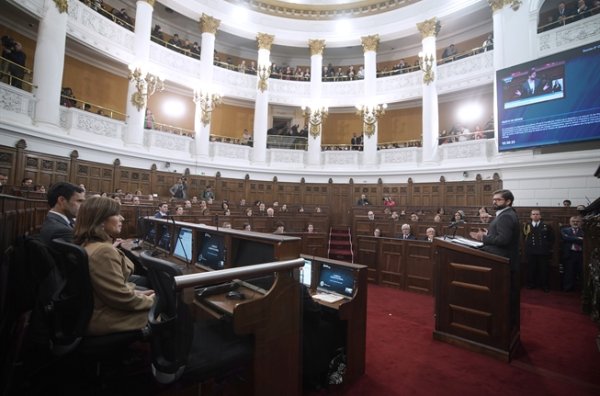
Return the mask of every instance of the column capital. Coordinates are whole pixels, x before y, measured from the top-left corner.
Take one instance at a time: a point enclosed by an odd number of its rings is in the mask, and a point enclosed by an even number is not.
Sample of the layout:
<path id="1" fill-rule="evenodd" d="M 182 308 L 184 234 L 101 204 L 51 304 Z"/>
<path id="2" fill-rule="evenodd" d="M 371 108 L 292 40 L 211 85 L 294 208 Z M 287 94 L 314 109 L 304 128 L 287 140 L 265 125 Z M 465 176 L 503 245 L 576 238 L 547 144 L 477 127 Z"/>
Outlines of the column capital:
<path id="1" fill-rule="evenodd" d="M 154 7 L 155 3 L 155 0 L 142 0 L 144 1 L 150 5 L 152 7 Z"/>
<path id="2" fill-rule="evenodd" d="M 417 23 L 417 27 L 423 38 L 430 37 L 436 37 L 439 32 L 441 28 L 440 21 L 436 17 Z"/>
<path id="3" fill-rule="evenodd" d="M 363 52 L 372 51 L 376 52 L 377 50 L 380 39 L 378 34 L 374 34 L 376 35 L 373 35 L 361 37 L 361 41 L 363 48 Z"/>
<path id="4" fill-rule="evenodd" d="M 203 13 L 200 19 L 200 24 L 201 32 L 204 33 L 210 33 L 214 35 L 220 25 L 220 20 Z"/>
<path id="5" fill-rule="evenodd" d="M 54 0 L 54 2 L 60 14 L 61 13 L 68 13 L 68 0 Z"/>
<path id="6" fill-rule="evenodd" d="M 264 49 L 270 51 L 272 45 L 274 40 L 275 35 L 271 35 L 264 33 L 257 33 L 256 39 L 258 43 L 258 48 L 260 49 Z"/>
<path id="7" fill-rule="evenodd" d="M 522 4 L 522 0 L 488 0 L 488 3 L 492 10 L 494 12 L 502 10 L 504 6 L 509 5 L 515 12 L 519 9 Z"/>
<path id="8" fill-rule="evenodd" d="M 310 39 L 309 38 L 308 43 L 310 50 L 311 56 L 316 55 L 322 55 L 325 48 L 326 47 L 325 40 L 317 39 Z"/>

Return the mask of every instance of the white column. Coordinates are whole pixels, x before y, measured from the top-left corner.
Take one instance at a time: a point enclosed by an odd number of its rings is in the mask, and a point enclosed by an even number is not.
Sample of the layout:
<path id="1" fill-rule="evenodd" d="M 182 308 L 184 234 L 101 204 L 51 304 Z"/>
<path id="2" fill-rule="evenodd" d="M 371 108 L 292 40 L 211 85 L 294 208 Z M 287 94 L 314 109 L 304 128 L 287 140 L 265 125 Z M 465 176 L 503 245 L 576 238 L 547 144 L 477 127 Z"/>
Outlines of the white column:
<path id="1" fill-rule="evenodd" d="M 216 36 L 216 32 L 220 24 L 220 20 L 207 15 L 203 14 L 200 20 L 201 28 L 202 32 L 200 62 L 200 86 L 195 88 L 211 89 L 214 71 L 214 53 Z M 201 108 L 199 102 L 196 102 L 195 111 L 194 128 L 195 132 L 194 153 L 199 159 L 207 159 L 210 155 L 210 139 L 211 123 L 205 125 L 201 122 L 202 114 Z"/>
<path id="2" fill-rule="evenodd" d="M 377 70 L 376 59 L 376 53 L 379 42 L 379 35 L 362 37 L 362 42 L 364 53 L 364 96 L 363 103 L 377 104 L 376 93 L 376 74 Z M 363 131 L 363 159 L 362 161 L 363 165 L 369 167 L 377 164 L 378 125 L 378 123 L 375 123 L 373 133 L 369 134 Z"/>
<path id="3" fill-rule="evenodd" d="M 134 40 L 134 66 L 146 66 L 149 60 L 150 38 L 152 23 L 153 6 L 146 1 L 139 0 L 136 4 L 135 31 Z M 131 97 L 136 91 L 135 82 L 129 81 L 128 87 L 126 108 L 127 120 L 127 127 L 124 136 L 124 142 L 126 146 L 135 147 L 142 147 L 144 139 L 144 122 L 146 110 L 146 104 L 139 109 L 133 104 Z M 147 68 L 143 68 L 145 72 L 148 72 Z"/>
<path id="4" fill-rule="evenodd" d="M 309 45 L 311 52 L 311 73 L 310 88 L 311 104 L 321 104 L 322 86 L 322 68 L 323 58 L 322 54 L 325 47 L 325 40 L 309 40 Z M 310 132 L 310 127 L 309 125 L 308 146 L 308 166 L 320 166 L 321 162 L 321 146 L 322 142 L 323 124 L 319 128 L 320 130 L 318 136 L 313 136 Z"/>
<path id="5" fill-rule="evenodd" d="M 43 14 L 39 24 L 35 54 L 35 61 L 33 69 L 33 76 L 34 94 L 36 99 L 35 114 L 34 118 L 36 123 L 48 124 L 59 127 L 60 123 L 60 97 L 64 64 L 66 33 L 68 13 L 60 12 L 53 0 L 45 0 Z"/>
<path id="6" fill-rule="evenodd" d="M 417 26 L 422 35 L 422 52 L 423 56 L 432 57 L 432 65 L 433 81 L 427 83 L 423 82 L 422 89 L 422 148 L 423 162 L 429 162 L 436 161 L 437 157 L 439 132 L 439 119 L 438 96 L 436 82 L 437 78 L 436 61 L 436 37 L 440 27 L 439 22 L 433 18 L 417 24 Z"/>
<path id="7" fill-rule="evenodd" d="M 496 71 L 504 67 L 504 42 L 505 44 L 504 35 L 504 31 L 501 14 L 502 5 L 498 4 L 497 6 L 492 5 L 493 15 L 493 27 L 494 45 L 493 56 L 494 72 L 493 97 L 494 103 L 493 107 L 494 129 L 494 136 L 496 136 L 498 130 L 497 123 L 498 118 L 497 97 Z M 497 153 L 498 148 L 497 144 L 493 145 L 494 154 Z"/>
<path id="8" fill-rule="evenodd" d="M 266 163 L 266 150 L 267 136 L 268 122 L 269 100 L 268 89 L 263 92 L 258 91 L 256 96 L 253 131 L 253 163 L 262 164 Z"/>
<path id="9" fill-rule="evenodd" d="M 268 122 L 269 103 L 268 86 L 263 90 L 259 87 L 259 78 L 257 78 L 257 95 L 256 95 L 253 131 L 254 142 L 253 151 L 253 162 L 257 164 L 266 164 L 266 149 Z M 257 75 L 259 67 L 271 65 L 270 58 L 270 49 L 273 42 L 274 36 L 258 32 L 257 37 L 258 46 Z"/>

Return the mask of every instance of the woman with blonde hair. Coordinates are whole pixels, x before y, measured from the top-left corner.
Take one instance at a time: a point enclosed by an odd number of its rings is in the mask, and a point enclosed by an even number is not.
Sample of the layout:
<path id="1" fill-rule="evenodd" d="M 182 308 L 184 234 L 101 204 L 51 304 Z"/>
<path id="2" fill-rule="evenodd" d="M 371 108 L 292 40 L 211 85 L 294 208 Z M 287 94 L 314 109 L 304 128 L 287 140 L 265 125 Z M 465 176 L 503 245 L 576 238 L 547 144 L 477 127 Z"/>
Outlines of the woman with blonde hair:
<path id="1" fill-rule="evenodd" d="M 116 247 L 119 241 L 117 238 L 121 231 L 123 218 L 120 214 L 120 204 L 114 200 L 106 197 L 95 196 L 84 201 L 79 210 L 74 235 L 74 243 L 80 245 L 86 250 L 88 257 L 90 277 L 94 298 L 94 310 L 86 332 L 91 335 L 103 335 L 118 332 L 140 329 L 146 325 L 149 310 L 154 302 L 154 292 L 150 290 L 138 291 L 129 279 L 134 269 L 133 263 Z"/>

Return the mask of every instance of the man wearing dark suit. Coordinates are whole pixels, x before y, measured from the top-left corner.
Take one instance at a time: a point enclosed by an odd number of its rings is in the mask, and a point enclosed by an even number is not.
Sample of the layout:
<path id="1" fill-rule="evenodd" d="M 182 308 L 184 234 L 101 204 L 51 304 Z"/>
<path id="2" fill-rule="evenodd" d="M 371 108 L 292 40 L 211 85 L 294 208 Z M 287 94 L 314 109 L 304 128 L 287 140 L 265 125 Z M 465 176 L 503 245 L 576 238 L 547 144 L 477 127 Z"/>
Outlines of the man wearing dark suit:
<path id="1" fill-rule="evenodd" d="M 357 206 L 365 206 L 370 205 L 370 203 L 368 199 L 367 199 L 365 194 L 361 194 L 360 200 L 359 198 L 357 201 Z"/>
<path id="2" fill-rule="evenodd" d="M 532 209 L 530 214 L 531 221 L 526 223 L 523 228 L 523 233 L 525 237 L 525 252 L 527 259 L 527 288 L 532 289 L 538 286 L 546 292 L 549 292 L 548 277 L 548 271 L 552 248 L 554 241 L 554 234 L 552 228 L 541 219 L 541 214 L 539 209 Z"/>
<path id="3" fill-rule="evenodd" d="M 517 214 L 512 207 L 514 200 L 514 196 L 510 190 L 498 190 L 493 193 L 493 207 L 496 212 L 496 216 L 489 225 L 488 230 L 480 229 L 479 231 L 469 233 L 472 238 L 483 242 L 482 250 L 486 251 L 490 253 L 509 258 L 511 279 L 510 296 L 510 303 L 511 319 L 513 323 L 519 324 L 519 292 L 520 288 L 519 279 L 519 252 L 520 226 Z"/>
<path id="4" fill-rule="evenodd" d="M 583 239 L 584 233 L 580 227 L 581 219 L 577 216 L 570 217 L 570 226 L 561 228 L 562 248 L 562 262 L 564 267 L 563 286 L 563 291 L 569 292 L 574 290 L 576 281 L 580 277 L 583 264 Z"/>
<path id="5" fill-rule="evenodd" d="M 85 191 L 78 186 L 64 182 L 60 182 L 53 184 L 47 194 L 47 198 L 50 210 L 41 228 L 40 235 L 43 241 L 49 245 L 53 239 L 62 238 L 69 242 L 72 242 L 74 221 L 77 215 L 80 206 L 85 199 Z"/>
<path id="6" fill-rule="evenodd" d="M 435 228 L 431 227 L 430 227 L 426 229 L 426 236 L 424 239 L 424 240 L 429 242 L 433 242 L 434 238 L 435 238 L 436 232 Z"/>
<path id="7" fill-rule="evenodd" d="M 409 224 L 403 224 L 401 228 L 402 234 L 398 237 L 399 239 L 408 240 L 415 240 L 416 238 L 411 232 L 411 228 Z"/>
<path id="8" fill-rule="evenodd" d="M 520 89 L 515 92 L 516 97 L 525 98 L 541 94 L 549 91 L 550 87 L 547 83 L 543 83 L 541 79 L 537 78 L 537 73 L 535 68 L 532 68 L 529 73 L 528 78 L 522 85 Z"/>

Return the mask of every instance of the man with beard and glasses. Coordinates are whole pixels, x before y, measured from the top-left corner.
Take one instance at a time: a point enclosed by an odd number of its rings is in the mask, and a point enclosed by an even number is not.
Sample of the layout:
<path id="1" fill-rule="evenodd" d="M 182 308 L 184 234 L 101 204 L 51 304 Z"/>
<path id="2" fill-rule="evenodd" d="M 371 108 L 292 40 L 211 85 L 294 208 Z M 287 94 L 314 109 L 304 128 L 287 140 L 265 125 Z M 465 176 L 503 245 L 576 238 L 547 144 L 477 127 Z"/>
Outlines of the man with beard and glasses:
<path id="1" fill-rule="evenodd" d="M 493 193 L 493 208 L 496 212 L 496 216 L 491 222 L 488 229 L 480 229 L 479 231 L 469 233 L 472 238 L 483 242 L 482 250 L 486 251 L 490 253 L 509 258 L 511 279 L 510 295 L 511 313 L 513 324 L 519 324 L 519 291 L 520 287 L 519 282 L 519 254 L 520 226 L 517 214 L 512 206 L 514 202 L 514 196 L 510 190 L 498 190 Z"/>

